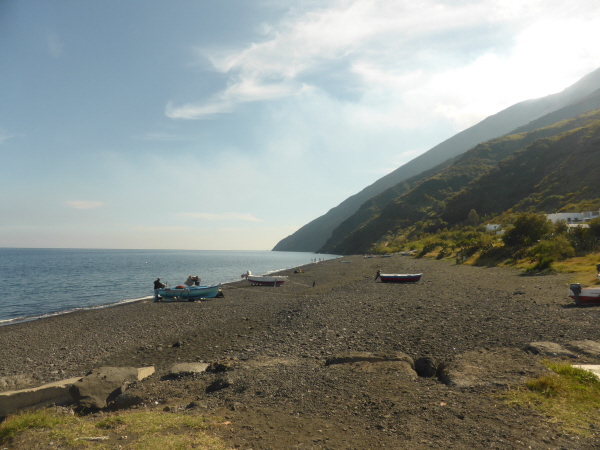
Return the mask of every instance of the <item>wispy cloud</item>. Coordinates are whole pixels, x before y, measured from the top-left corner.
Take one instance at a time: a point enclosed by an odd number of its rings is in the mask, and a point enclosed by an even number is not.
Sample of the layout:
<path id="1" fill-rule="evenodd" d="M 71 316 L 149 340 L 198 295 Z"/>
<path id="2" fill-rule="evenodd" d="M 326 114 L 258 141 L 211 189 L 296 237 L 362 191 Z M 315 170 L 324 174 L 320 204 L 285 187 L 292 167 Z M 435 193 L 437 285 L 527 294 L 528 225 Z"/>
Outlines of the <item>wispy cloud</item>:
<path id="1" fill-rule="evenodd" d="M 229 221 L 242 221 L 261 222 L 261 220 L 248 213 L 223 213 L 219 214 L 205 213 L 181 213 L 176 216 L 181 218 L 198 219 L 213 221 L 220 221 L 224 220 Z"/>
<path id="2" fill-rule="evenodd" d="M 458 105 L 434 103 L 428 91 L 450 100 L 457 97 L 462 88 L 481 81 L 480 74 L 492 75 L 482 69 L 485 60 L 470 62 L 485 55 L 485 46 L 502 34 L 502 46 L 492 45 L 490 50 L 499 60 L 492 73 L 498 73 L 500 65 L 516 62 L 521 51 L 517 49 L 514 59 L 507 47 L 518 46 L 526 49 L 529 44 L 515 39 L 521 32 L 524 40 L 527 36 L 526 30 L 533 23 L 579 17 L 591 18 L 600 11 L 600 5 L 594 0 L 583 0 L 569 7 L 540 0 L 468 0 L 464 1 L 426 0 L 415 2 L 404 0 L 331 0 L 312 10 L 293 9 L 278 23 L 265 25 L 261 42 L 248 43 L 245 48 L 232 50 L 196 48 L 199 57 L 210 62 L 213 69 L 229 77 L 227 88 L 202 101 L 167 105 L 165 114 L 172 119 L 200 119 L 233 112 L 241 104 L 289 97 L 317 87 L 327 79 L 333 84 L 340 79 L 352 79 L 355 90 L 365 96 L 379 92 L 381 97 L 391 99 L 397 104 L 404 102 L 427 103 L 423 108 L 440 116 L 448 117 L 462 127 L 497 111 L 456 111 L 465 107 L 458 99 Z M 454 67 L 466 67 L 459 88 L 448 84 L 454 73 Z M 579 22 L 579 30 L 600 28 L 591 20 Z M 534 41 L 538 49 L 556 47 L 544 45 L 545 33 Z M 599 53 L 589 45 L 585 50 L 597 58 Z M 505 97 L 509 82 L 505 90 L 498 89 L 498 97 Z M 553 33 L 558 38 L 567 40 L 566 33 Z M 587 41 L 574 42 L 597 42 L 595 35 Z M 538 69 L 533 76 L 548 72 Z M 530 63 L 519 75 L 529 71 Z M 347 84 L 341 89 L 352 89 Z M 515 94 L 508 101 L 514 101 Z"/>
<path id="3" fill-rule="evenodd" d="M 103 202 L 95 201 L 69 201 L 65 203 L 68 205 L 66 206 L 68 206 L 75 209 L 91 209 L 98 208 L 104 205 L 104 203 Z"/>
<path id="4" fill-rule="evenodd" d="M 0 130 L 0 144 L 2 144 L 6 142 L 8 140 L 14 137 L 14 135 L 9 134 L 3 130 L 1 128 Z"/>

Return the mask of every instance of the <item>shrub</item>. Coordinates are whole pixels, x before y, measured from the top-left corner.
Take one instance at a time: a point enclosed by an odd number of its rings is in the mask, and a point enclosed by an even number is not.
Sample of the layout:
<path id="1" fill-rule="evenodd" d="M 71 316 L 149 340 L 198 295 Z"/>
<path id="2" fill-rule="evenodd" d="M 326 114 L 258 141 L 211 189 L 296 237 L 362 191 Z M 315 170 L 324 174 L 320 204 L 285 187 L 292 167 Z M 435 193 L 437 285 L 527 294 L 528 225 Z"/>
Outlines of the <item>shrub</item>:
<path id="1" fill-rule="evenodd" d="M 559 260 L 575 256 L 575 250 L 567 238 L 563 235 L 559 235 L 549 240 L 542 240 L 531 248 L 530 255 L 535 257 L 540 261 L 543 259 L 555 259 Z"/>
<path id="2" fill-rule="evenodd" d="M 513 225 L 513 227 L 506 231 L 502 238 L 505 245 L 513 247 L 526 247 L 530 246 L 546 236 L 552 231 L 553 226 L 544 214 L 525 213 L 518 216 Z"/>

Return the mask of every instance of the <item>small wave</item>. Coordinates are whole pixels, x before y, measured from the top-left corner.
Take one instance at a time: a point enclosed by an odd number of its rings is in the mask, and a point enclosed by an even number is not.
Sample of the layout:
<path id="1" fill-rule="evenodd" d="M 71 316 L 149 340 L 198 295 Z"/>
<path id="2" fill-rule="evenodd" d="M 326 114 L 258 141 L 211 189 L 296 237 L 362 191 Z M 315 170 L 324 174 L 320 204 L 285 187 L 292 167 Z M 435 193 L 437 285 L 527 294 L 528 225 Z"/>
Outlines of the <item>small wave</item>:
<path id="1" fill-rule="evenodd" d="M 0 320 L 0 326 L 4 326 L 9 325 L 34 321 L 47 318 L 64 315 L 80 311 L 103 309 L 116 306 L 147 300 L 153 299 L 153 296 L 147 296 L 143 297 L 121 300 L 116 302 L 98 305 L 92 305 L 92 306 L 76 308 L 47 313 L 42 315 L 34 316 L 23 316 L 4 320 Z"/>

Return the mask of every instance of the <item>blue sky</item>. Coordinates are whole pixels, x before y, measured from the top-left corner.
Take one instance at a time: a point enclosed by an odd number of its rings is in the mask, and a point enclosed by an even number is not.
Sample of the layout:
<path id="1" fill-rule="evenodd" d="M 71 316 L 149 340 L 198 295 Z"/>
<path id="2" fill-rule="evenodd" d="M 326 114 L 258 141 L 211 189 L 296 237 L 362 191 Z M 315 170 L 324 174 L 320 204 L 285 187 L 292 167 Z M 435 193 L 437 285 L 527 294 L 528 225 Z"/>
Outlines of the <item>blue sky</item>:
<path id="1" fill-rule="evenodd" d="M 571 2 L 540 0 L 423 0 L 322 0 L 316 1 L 250 0 L 102 0 L 0 0 L 0 247 L 227 249 L 270 250 L 277 242 L 363 188 L 447 138 L 516 102 L 558 92 L 600 66 L 600 4 L 595 0 Z"/>

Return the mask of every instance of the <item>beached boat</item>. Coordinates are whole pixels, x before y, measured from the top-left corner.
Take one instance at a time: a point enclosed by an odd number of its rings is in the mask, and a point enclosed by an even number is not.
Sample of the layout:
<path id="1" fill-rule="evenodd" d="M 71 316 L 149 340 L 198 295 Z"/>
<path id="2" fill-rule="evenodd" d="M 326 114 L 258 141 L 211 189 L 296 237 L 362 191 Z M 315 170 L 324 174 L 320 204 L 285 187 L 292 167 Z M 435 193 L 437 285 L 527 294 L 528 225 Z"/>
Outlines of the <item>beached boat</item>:
<path id="1" fill-rule="evenodd" d="M 216 298 L 222 285 L 218 284 L 217 285 L 207 286 L 192 286 L 190 287 L 181 285 L 171 289 L 172 288 L 159 289 L 158 292 L 159 297 L 162 297 L 162 301 L 190 301 L 208 298 Z"/>
<path id="2" fill-rule="evenodd" d="M 381 282 L 398 283 L 410 283 L 417 282 L 421 279 L 422 273 L 416 274 L 384 274 L 379 270 L 376 275 L 375 280 L 380 277 Z"/>
<path id="3" fill-rule="evenodd" d="M 592 287 L 582 288 L 580 284 L 574 283 L 569 286 L 569 291 L 568 296 L 575 300 L 575 305 L 594 305 L 592 304 L 600 305 L 600 286 Z"/>
<path id="4" fill-rule="evenodd" d="M 260 276 L 256 275 L 252 275 L 251 271 L 247 271 L 247 274 L 242 274 L 242 278 L 246 278 L 248 281 L 254 285 L 279 286 L 280 286 L 289 278 L 286 276 L 282 276 L 266 275 Z"/>
<path id="5" fill-rule="evenodd" d="M 254 285 L 278 286 L 280 286 L 287 280 L 288 276 L 271 276 L 267 275 L 261 276 L 251 275 L 251 274 L 246 277 L 248 281 Z"/>

